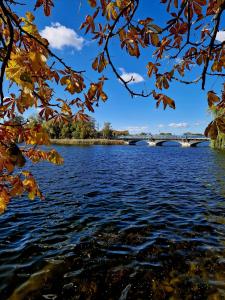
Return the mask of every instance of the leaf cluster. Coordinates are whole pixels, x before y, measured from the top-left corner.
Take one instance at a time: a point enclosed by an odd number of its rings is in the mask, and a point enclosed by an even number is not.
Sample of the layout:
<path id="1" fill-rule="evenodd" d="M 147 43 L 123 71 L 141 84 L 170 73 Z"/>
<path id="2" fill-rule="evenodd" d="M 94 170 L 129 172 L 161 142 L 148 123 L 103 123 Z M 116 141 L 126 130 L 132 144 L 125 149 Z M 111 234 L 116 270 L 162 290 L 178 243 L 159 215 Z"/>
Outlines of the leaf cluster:
<path id="1" fill-rule="evenodd" d="M 29 120 L 18 121 L 16 116 L 22 116 L 32 108 L 38 110 L 40 118 L 55 124 L 74 122 L 88 122 L 89 118 L 86 111 L 94 112 L 95 107 L 99 105 L 100 101 L 106 102 L 107 96 L 103 89 L 106 78 L 102 76 L 97 82 L 85 83 L 83 71 L 74 70 L 50 50 L 48 41 L 41 36 L 35 24 L 35 18 L 31 12 L 27 12 L 25 17 L 18 16 L 14 8 L 19 4 L 11 0 L 2 0 L 0 4 L 0 62 L 1 66 L 0 75 L 0 197 L 0 212 L 4 211 L 11 198 L 27 192 L 30 200 L 37 196 L 42 198 L 41 193 L 31 173 L 23 173 L 28 161 L 35 163 L 41 161 L 47 161 L 56 164 L 60 164 L 64 161 L 55 150 L 43 151 L 42 145 L 50 146 L 49 135 L 42 122 L 33 122 Z M 54 5 L 53 0 L 37 0 L 34 9 L 43 7 L 45 16 L 49 16 Z M 59 85 L 68 95 L 68 99 L 62 99 L 55 97 L 53 85 Z M 6 83 L 3 89 L 4 82 L 8 83 L 7 97 L 4 95 Z M 14 93 L 10 92 L 13 86 Z"/>

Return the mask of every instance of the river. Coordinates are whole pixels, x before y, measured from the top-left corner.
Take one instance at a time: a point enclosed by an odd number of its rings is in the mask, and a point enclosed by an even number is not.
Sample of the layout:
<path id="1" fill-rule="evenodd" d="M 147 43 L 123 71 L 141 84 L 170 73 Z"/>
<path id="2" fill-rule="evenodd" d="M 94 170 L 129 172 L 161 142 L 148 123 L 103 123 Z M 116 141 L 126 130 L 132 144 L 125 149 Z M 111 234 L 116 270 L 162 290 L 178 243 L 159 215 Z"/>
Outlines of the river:
<path id="1" fill-rule="evenodd" d="M 12 201 L 6 213 L 0 216 L 0 299 L 26 299 L 116 299 L 120 300 L 131 299 L 179 300 L 200 299 L 216 300 L 225 299 L 225 153 L 213 150 L 203 145 L 195 148 L 183 148 L 166 145 L 161 147 L 140 146 L 56 146 L 57 150 L 64 156 L 65 162 L 63 166 L 55 166 L 45 163 L 38 164 L 32 168 L 42 190 L 46 196 L 46 200 L 30 201 L 25 197 Z"/>

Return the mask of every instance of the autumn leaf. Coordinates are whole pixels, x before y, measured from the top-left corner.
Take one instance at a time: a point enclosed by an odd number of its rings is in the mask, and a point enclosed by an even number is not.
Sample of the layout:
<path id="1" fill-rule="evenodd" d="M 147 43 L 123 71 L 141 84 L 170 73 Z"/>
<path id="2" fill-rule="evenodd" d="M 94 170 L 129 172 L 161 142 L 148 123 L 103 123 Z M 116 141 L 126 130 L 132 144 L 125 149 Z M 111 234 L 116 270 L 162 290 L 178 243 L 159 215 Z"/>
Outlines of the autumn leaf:
<path id="1" fill-rule="evenodd" d="M 98 68 L 98 58 L 97 56 L 92 64 L 92 68 L 95 70 L 99 69 Z"/>
<path id="2" fill-rule="evenodd" d="M 54 4 L 52 0 L 37 0 L 36 4 L 35 5 L 35 9 L 41 7 L 39 6 L 43 6 L 44 8 L 44 12 L 46 16 L 49 16 L 51 12 L 51 8 L 54 7 Z"/>
<path id="3" fill-rule="evenodd" d="M 218 134 L 218 129 L 215 122 L 212 121 L 207 127 L 205 130 L 204 135 L 205 133 L 205 136 L 209 137 L 214 140 L 217 138 Z"/>
<path id="4" fill-rule="evenodd" d="M 175 103 L 173 99 L 163 94 L 159 93 L 159 94 L 157 93 L 153 90 L 152 94 L 155 99 L 156 101 L 157 99 L 156 104 L 157 109 L 162 101 L 164 109 L 168 106 L 174 109 L 176 108 L 175 105 Z"/>
<path id="5" fill-rule="evenodd" d="M 9 194 L 9 193 L 6 188 L 5 188 L 1 186 L 0 187 L 0 214 L 4 212 L 5 211 L 10 199 Z"/>
<path id="6" fill-rule="evenodd" d="M 151 41 L 151 42 L 153 46 L 158 46 L 159 42 L 159 39 L 158 34 L 154 33 L 150 33 Z"/>
<path id="7" fill-rule="evenodd" d="M 15 166 L 22 167 L 25 165 L 26 160 L 18 146 L 14 143 L 10 143 L 10 144 L 7 149 L 7 154 L 8 152 L 10 162 Z"/>
<path id="8" fill-rule="evenodd" d="M 99 56 L 98 71 L 100 74 L 106 67 L 108 63 L 108 62 L 104 56 L 104 53 L 103 53 Z"/>
<path id="9" fill-rule="evenodd" d="M 109 21 L 111 19 L 115 20 L 117 17 L 117 13 L 115 7 L 115 3 L 113 2 L 109 2 L 107 6 L 105 11 L 106 13 L 106 17 Z"/>
<path id="10" fill-rule="evenodd" d="M 30 200 L 34 200 L 37 197 L 41 198 L 43 201 L 44 197 L 41 192 L 35 179 L 32 174 L 28 171 L 23 171 L 22 173 L 25 178 L 22 180 L 22 184 L 24 189 L 24 191 L 28 193 L 28 196 Z"/>
<path id="11" fill-rule="evenodd" d="M 216 103 L 220 101 L 220 99 L 216 94 L 214 91 L 208 91 L 208 103 L 209 107 L 211 107 Z"/>
<path id="12" fill-rule="evenodd" d="M 60 81 L 61 85 L 66 85 L 66 86 L 65 90 L 69 92 L 73 95 L 73 94 L 82 92 L 85 87 L 84 81 L 83 77 L 75 72 L 69 70 L 65 73 L 67 74 L 63 77 L 62 77 Z"/>
<path id="13" fill-rule="evenodd" d="M 19 176 L 13 177 L 13 175 L 10 179 L 9 177 L 10 184 L 11 182 L 12 188 L 10 190 L 10 196 L 13 197 L 17 197 L 22 195 L 24 191 L 24 188 L 23 183 Z"/>
<path id="14" fill-rule="evenodd" d="M 88 0 L 89 5 L 94 8 L 95 6 L 96 8 L 96 0 Z"/>
<path id="15" fill-rule="evenodd" d="M 63 159 L 56 150 L 52 149 L 51 151 L 47 153 L 47 160 L 52 163 L 59 165 L 63 164 L 64 160 Z"/>
<path id="16" fill-rule="evenodd" d="M 154 72 L 156 74 L 158 71 L 158 67 L 156 67 L 160 65 L 156 63 L 157 64 L 155 64 L 151 62 L 149 62 L 147 66 L 148 72 L 147 73 L 150 78 Z"/>
<path id="17" fill-rule="evenodd" d="M 26 128 L 26 129 L 24 133 L 24 140 L 26 144 L 33 145 L 50 145 L 50 142 L 48 134 L 44 128 L 39 124 L 29 128 L 30 127 Z"/>

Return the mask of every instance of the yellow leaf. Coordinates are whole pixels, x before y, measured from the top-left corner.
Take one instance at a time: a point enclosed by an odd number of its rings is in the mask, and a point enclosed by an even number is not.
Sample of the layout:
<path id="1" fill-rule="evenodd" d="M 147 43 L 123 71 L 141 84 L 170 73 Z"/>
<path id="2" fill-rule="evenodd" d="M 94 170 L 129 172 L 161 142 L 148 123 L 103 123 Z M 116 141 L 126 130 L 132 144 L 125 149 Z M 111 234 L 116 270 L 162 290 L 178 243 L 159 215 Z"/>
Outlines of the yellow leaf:
<path id="1" fill-rule="evenodd" d="M 72 115 L 72 112 L 70 106 L 64 102 L 62 106 L 62 110 L 61 108 L 62 113 L 66 114 L 67 115 Z"/>
<path id="2" fill-rule="evenodd" d="M 111 17 L 114 21 L 117 17 L 117 13 L 115 9 L 115 3 L 113 2 L 109 2 L 106 8 L 106 16 L 109 21 Z"/>
<path id="3" fill-rule="evenodd" d="M 106 101 L 108 98 L 108 96 L 102 91 L 100 95 L 101 99 L 104 101 Z"/>
<path id="4" fill-rule="evenodd" d="M 33 22 L 35 18 L 34 15 L 30 12 L 26 12 L 26 16 L 28 21 L 32 23 Z"/>
<path id="5" fill-rule="evenodd" d="M 4 188 L 3 187 L 0 191 L 0 214 L 4 212 L 6 208 L 8 203 L 9 203 L 9 195 L 6 189 Z"/>
<path id="6" fill-rule="evenodd" d="M 29 177 L 23 180 L 23 185 L 24 189 L 28 192 L 28 196 L 30 200 L 34 200 L 36 196 L 37 197 L 41 197 L 41 193 L 36 183 L 36 182 L 32 176 Z"/>
<path id="7" fill-rule="evenodd" d="M 29 52 L 29 57 L 32 63 L 32 69 L 36 71 L 40 70 L 40 69 L 45 67 L 46 58 L 43 54 L 35 52 L 31 51 L 33 52 Z"/>
<path id="8" fill-rule="evenodd" d="M 64 160 L 63 159 L 56 150 L 52 149 L 48 154 L 47 157 L 48 161 L 54 164 L 59 164 L 57 165 L 63 164 Z"/>
<path id="9" fill-rule="evenodd" d="M 18 48 L 16 52 L 11 54 L 11 58 L 8 63 L 8 65 L 6 69 L 6 78 L 10 80 L 21 86 L 23 88 L 27 87 L 28 89 L 33 90 L 34 88 L 34 84 L 29 75 L 26 69 L 24 62 L 26 59 L 27 53 L 25 53 L 19 49 Z"/>
<path id="10" fill-rule="evenodd" d="M 28 171 L 22 171 L 22 174 L 26 177 L 30 176 L 30 172 Z"/>

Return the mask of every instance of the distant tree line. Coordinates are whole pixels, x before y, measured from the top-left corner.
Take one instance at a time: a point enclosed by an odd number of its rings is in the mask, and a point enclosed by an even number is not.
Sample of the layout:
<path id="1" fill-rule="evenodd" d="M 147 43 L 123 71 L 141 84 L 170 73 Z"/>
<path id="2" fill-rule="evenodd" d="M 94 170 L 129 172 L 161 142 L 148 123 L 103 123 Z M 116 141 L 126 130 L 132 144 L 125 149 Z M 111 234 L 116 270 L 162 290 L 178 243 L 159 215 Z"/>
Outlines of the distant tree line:
<path id="1" fill-rule="evenodd" d="M 114 130 L 112 127 L 110 122 L 105 122 L 103 128 L 100 130 L 97 128 L 95 120 L 91 119 L 90 121 L 81 121 L 71 122 L 73 121 L 67 123 L 63 122 L 54 122 L 50 120 L 49 122 L 43 121 L 42 123 L 44 127 L 48 133 L 51 139 L 91 139 L 98 138 L 109 139 L 116 138 L 119 136 L 129 135 L 129 131 L 126 130 L 122 131 Z M 41 123 L 39 117 L 31 117 L 29 122 L 37 123 Z"/>

